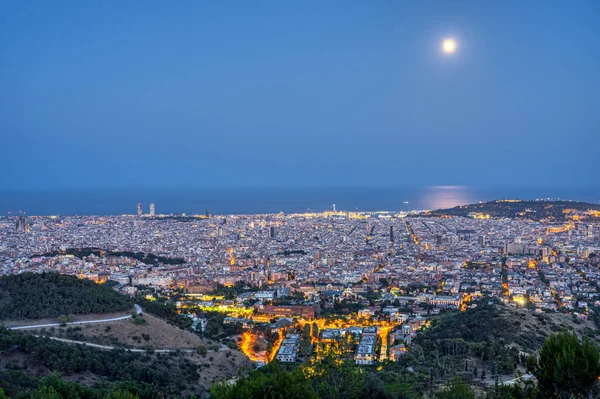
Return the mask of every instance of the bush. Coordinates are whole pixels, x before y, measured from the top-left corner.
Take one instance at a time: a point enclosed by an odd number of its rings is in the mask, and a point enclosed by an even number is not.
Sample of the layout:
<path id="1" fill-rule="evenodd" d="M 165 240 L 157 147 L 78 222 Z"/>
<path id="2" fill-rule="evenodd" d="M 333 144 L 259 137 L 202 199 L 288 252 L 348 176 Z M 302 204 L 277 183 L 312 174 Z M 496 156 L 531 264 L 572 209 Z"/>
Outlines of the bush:
<path id="1" fill-rule="evenodd" d="M 202 345 L 198 345 L 196 348 L 197 353 L 203 356 L 207 356 L 206 355 L 208 351 L 206 347 L 207 346 Z"/>

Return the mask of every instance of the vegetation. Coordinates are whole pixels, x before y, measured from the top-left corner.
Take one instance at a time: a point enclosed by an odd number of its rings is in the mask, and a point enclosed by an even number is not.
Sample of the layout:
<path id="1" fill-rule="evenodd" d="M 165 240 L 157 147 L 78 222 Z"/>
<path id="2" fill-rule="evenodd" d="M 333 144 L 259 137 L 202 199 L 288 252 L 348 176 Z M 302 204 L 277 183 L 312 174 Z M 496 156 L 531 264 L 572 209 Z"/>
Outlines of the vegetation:
<path id="1" fill-rule="evenodd" d="M 593 397 L 599 393 L 598 378 L 600 374 L 600 353 L 597 347 L 585 337 L 581 341 L 574 333 L 562 332 L 550 335 L 542 347 L 537 359 L 533 358 L 529 360 L 529 368 L 537 380 L 538 396 L 548 398 L 584 398 Z"/>
<path id="2" fill-rule="evenodd" d="M 193 323 L 191 319 L 180 315 L 177 310 L 174 304 L 152 301 L 142 298 L 137 298 L 137 303 L 142 307 L 144 311 L 162 319 L 166 321 L 170 324 L 178 327 L 182 329 L 187 329 L 191 327 Z"/>
<path id="3" fill-rule="evenodd" d="M 358 399 L 383 397 L 376 394 L 376 389 L 381 388 L 383 391 L 383 384 L 375 387 L 373 383 L 367 383 L 367 375 L 359 368 L 344 362 L 340 363 L 335 361 L 333 357 L 329 357 L 322 362 L 287 370 L 276 361 L 239 379 L 236 384 L 228 384 L 224 383 L 213 385 L 211 393 L 215 399 L 273 398 L 301 398 L 306 399 L 327 398 Z"/>
<path id="4" fill-rule="evenodd" d="M 47 257 L 52 257 L 60 255 L 72 255 L 81 259 L 93 255 L 99 257 L 128 257 L 147 264 L 157 265 L 160 264 L 177 265 L 185 263 L 184 259 L 180 258 L 169 258 L 152 254 L 138 252 L 124 251 L 109 251 L 97 248 L 71 248 L 64 251 L 54 251 L 42 254 L 31 255 L 34 257 L 40 256 Z"/>
<path id="5" fill-rule="evenodd" d="M 426 391 L 429 390 L 427 397 L 434 397 L 438 399 L 494 399 L 498 398 L 515 399 L 568 398 L 593 398 L 600 394 L 598 375 L 600 375 L 600 353 L 597 347 L 587 339 L 579 340 L 576 335 L 566 332 L 551 334 L 544 343 L 537 358 L 531 357 L 528 361 L 528 369 L 535 376 L 535 380 L 524 380 L 519 384 L 493 386 L 483 390 L 482 394 L 478 396 L 465 380 L 455 376 L 433 390 L 431 386 L 427 387 L 426 378 L 421 377 L 416 379 L 417 373 L 403 374 L 393 368 L 387 367 L 377 371 L 370 368 L 360 368 L 327 355 L 322 362 L 306 363 L 298 367 L 287 369 L 275 362 L 246 376 L 239 379 L 236 384 L 215 384 L 210 388 L 214 399 L 276 398 L 296 398 L 300 397 L 329 399 L 338 398 L 382 398 L 382 399 L 423 397 Z"/>
<path id="6" fill-rule="evenodd" d="M 120 350 L 107 351 L 85 346 L 71 345 L 58 341 L 45 338 L 41 338 L 5 329 L 0 329 L 0 351 L 16 348 L 31 357 L 36 364 L 44 366 L 51 370 L 67 375 L 84 373 L 88 372 L 104 377 L 113 382 L 131 382 L 153 386 L 158 390 L 167 393 L 172 393 L 180 391 L 188 384 L 194 384 L 198 378 L 198 366 L 192 363 L 189 359 L 182 357 L 157 356 Z M 11 388 L 0 385 L 5 390 Z"/>
<path id="7" fill-rule="evenodd" d="M 0 277 L 0 319 L 32 319 L 50 317 L 57 317 L 63 315 L 89 313 L 102 313 L 128 310 L 133 304 L 131 299 L 118 293 L 109 287 L 97 284 L 89 280 L 53 273 L 35 274 L 31 272 L 18 275 L 9 275 Z"/>
<path id="8" fill-rule="evenodd" d="M 6 399 L 10 398 L 17 399 L 151 399 L 166 398 L 167 396 L 155 387 L 145 384 L 138 384 L 130 382 L 122 383 L 105 383 L 94 388 L 64 380 L 58 373 L 52 373 L 45 377 L 38 378 L 30 377 L 17 371 L 0 372 L 0 386 L 8 386 L 6 390 L 0 389 L 0 399 Z"/>
<path id="9" fill-rule="evenodd" d="M 563 221 L 569 219 L 569 213 L 564 211 L 568 209 L 583 212 L 590 210 L 600 210 L 600 205 L 588 203 L 572 201 L 508 201 L 499 200 L 468 205 L 445 209 L 436 210 L 419 214 L 418 216 L 423 217 L 459 216 L 468 217 L 474 213 L 479 213 L 489 215 L 492 217 L 502 217 L 519 219 L 540 220 L 544 219 L 548 220 Z"/>

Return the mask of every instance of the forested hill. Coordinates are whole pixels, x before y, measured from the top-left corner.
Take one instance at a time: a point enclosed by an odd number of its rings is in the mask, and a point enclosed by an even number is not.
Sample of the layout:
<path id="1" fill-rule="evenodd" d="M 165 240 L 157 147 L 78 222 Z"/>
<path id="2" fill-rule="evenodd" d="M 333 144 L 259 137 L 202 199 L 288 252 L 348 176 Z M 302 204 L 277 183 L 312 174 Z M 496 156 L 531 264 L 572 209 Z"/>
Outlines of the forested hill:
<path id="1" fill-rule="evenodd" d="M 101 313 L 125 311 L 131 308 L 133 304 L 131 299 L 116 292 L 108 286 L 97 284 L 91 281 L 57 273 L 25 273 L 20 275 L 0 276 L 0 320 L 15 320 L 44 318 L 70 314 Z"/>
<path id="2" fill-rule="evenodd" d="M 570 201 L 553 201 L 497 200 L 445 209 L 441 209 L 424 212 L 418 215 L 424 217 L 471 217 L 476 215 L 480 217 L 507 218 L 534 220 L 563 221 L 572 219 L 575 214 L 580 218 L 585 219 L 598 220 L 600 217 L 600 205 L 582 202 Z"/>

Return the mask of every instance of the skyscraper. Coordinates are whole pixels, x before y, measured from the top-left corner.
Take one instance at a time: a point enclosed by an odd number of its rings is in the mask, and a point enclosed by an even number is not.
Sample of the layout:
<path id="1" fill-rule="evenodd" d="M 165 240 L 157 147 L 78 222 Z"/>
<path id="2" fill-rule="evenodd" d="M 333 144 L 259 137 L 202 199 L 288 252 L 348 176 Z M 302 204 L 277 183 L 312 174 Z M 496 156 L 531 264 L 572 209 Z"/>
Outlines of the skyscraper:
<path id="1" fill-rule="evenodd" d="M 15 228 L 17 232 L 29 232 L 30 230 L 29 222 L 25 217 L 25 216 L 20 215 L 17 220 Z"/>
<path id="2" fill-rule="evenodd" d="M 486 236 L 484 235 L 482 235 L 478 237 L 478 242 L 480 247 L 486 247 Z"/>
<path id="3" fill-rule="evenodd" d="M 393 227 L 391 224 L 390 226 L 389 234 L 390 238 L 390 242 L 394 242 L 394 234 Z"/>
<path id="4" fill-rule="evenodd" d="M 138 203 L 137 206 L 137 214 L 138 216 L 142 216 L 143 213 L 142 208 L 142 203 Z"/>
<path id="5" fill-rule="evenodd" d="M 149 215 L 151 216 L 155 216 L 155 207 L 154 203 L 151 203 L 150 206 L 150 210 Z"/>
<path id="6" fill-rule="evenodd" d="M 274 239 L 275 237 L 275 226 L 270 226 L 269 234 L 271 239 Z"/>

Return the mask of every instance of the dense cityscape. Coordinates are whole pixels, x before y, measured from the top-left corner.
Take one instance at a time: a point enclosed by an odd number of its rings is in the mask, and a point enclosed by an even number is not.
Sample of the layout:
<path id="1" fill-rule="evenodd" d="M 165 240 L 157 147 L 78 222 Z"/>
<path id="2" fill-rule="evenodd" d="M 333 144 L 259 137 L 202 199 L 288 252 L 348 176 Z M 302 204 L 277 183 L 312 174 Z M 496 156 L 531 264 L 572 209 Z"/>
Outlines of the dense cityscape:
<path id="1" fill-rule="evenodd" d="M 282 362 L 307 361 L 346 336 L 352 344 L 349 349 L 357 366 L 397 360 L 407 352 L 418 330 L 428 327 L 430 317 L 445 309 L 465 310 L 477 306 L 482 298 L 498 300 L 512 307 L 524 307 L 533 312 L 566 312 L 586 321 L 600 304 L 597 283 L 599 273 L 600 226 L 597 209 L 565 209 L 561 219 L 549 218 L 538 220 L 492 217 L 481 212 L 503 203 L 522 205 L 521 201 L 499 201 L 473 206 L 478 210 L 461 216 L 415 212 L 408 213 L 339 211 L 333 204 L 330 211 L 300 214 L 226 215 L 159 215 L 152 203 L 146 215 L 139 203 L 136 215 L 94 216 L 4 217 L 0 223 L 0 270 L 2 274 L 57 272 L 100 282 L 115 281 L 120 292 L 133 297 L 143 294 L 150 299 L 175 298 L 178 311 L 193 320 L 195 329 L 206 333 L 208 313 L 224 313 L 223 325 L 240 325 L 236 341 L 244 353 L 259 366 L 276 358 Z M 270 341 L 256 325 L 267 325 L 278 335 Z M 553 203 L 535 201 L 531 205 L 551 207 Z"/>

